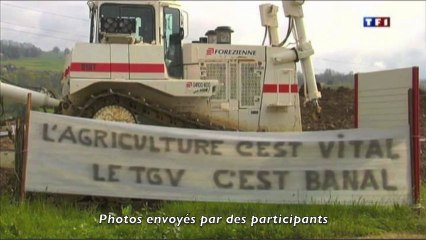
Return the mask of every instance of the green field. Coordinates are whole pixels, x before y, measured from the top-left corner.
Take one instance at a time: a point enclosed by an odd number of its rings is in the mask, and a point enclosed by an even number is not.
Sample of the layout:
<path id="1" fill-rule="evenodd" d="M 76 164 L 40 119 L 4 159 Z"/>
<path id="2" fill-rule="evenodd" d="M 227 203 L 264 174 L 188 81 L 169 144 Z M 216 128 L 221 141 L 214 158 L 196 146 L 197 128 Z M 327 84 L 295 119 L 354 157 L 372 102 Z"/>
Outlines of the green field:
<path id="1" fill-rule="evenodd" d="M 361 237 L 410 238 L 417 237 L 426 238 L 426 214 L 424 209 L 419 213 L 407 206 L 395 205 L 391 206 L 331 205 L 288 205 L 266 204 L 213 203 L 179 202 L 165 202 L 147 205 L 141 204 L 124 204 L 120 207 L 105 207 L 92 202 L 84 205 L 67 200 L 60 200 L 40 194 L 23 203 L 12 203 L 9 196 L 5 195 L 0 197 L 1 210 L 0 221 L 0 238 L 157 238 L 239 238 L 251 239 L 278 238 L 328 238 Z M 295 226 L 288 224 L 257 224 L 250 227 L 251 217 L 274 216 L 317 216 L 328 217 L 328 224 L 299 224 Z M 110 214 L 117 216 L 142 217 L 142 224 L 98 224 L 100 214 Z M 170 217 L 195 217 L 195 224 L 182 224 L 178 227 L 174 224 L 167 223 L 161 224 L 147 224 L 145 219 L 149 216 Z M 224 218 L 217 224 L 206 224 L 200 228 L 200 220 L 202 215 L 207 216 L 221 216 Z M 226 217 L 230 216 L 247 217 L 247 222 L 243 224 L 226 224 Z M 426 206 L 426 187 L 422 189 L 422 205 Z"/>
<path id="2" fill-rule="evenodd" d="M 42 71 L 62 71 L 64 67 L 65 60 L 64 55 L 51 52 L 43 52 L 40 57 L 34 58 L 23 58 L 11 60 L 6 60 L 2 61 L 2 64 L 7 65 L 5 64 L 10 64 L 14 65 L 18 68 L 26 68 L 27 70 Z"/>

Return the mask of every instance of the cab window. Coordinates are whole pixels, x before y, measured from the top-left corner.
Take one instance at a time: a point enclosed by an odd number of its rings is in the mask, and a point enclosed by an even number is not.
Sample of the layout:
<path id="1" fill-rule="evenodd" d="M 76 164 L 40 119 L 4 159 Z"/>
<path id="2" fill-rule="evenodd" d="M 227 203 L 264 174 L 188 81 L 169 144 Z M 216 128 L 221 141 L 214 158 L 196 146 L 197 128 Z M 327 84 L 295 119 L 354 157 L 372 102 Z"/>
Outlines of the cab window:
<path id="1" fill-rule="evenodd" d="M 180 12 L 178 9 L 165 7 L 164 10 L 164 15 L 163 26 L 164 32 L 163 34 L 164 42 L 165 60 L 168 72 L 169 75 L 176 78 L 182 78 L 183 67 L 182 62 L 181 34 L 181 25 Z"/>
<path id="2" fill-rule="evenodd" d="M 134 19 L 136 23 L 136 30 L 135 34 L 138 41 L 142 41 L 150 44 L 155 40 L 155 15 L 153 6 L 144 5 L 130 5 L 114 4 L 106 3 L 101 6 L 100 11 L 100 18 L 115 18 L 130 19 Z M 101 37 L 99 34 L 99 40 Z"/>

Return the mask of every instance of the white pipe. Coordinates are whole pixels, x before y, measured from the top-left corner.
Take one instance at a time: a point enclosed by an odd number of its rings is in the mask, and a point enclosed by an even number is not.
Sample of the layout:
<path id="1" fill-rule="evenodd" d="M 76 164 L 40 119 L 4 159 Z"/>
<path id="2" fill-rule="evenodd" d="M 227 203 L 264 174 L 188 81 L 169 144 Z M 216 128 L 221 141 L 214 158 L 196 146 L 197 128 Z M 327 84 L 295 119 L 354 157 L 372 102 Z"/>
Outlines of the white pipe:
<path id="1" fill-rule="evenodd" d="M 280 42 L 279 43 L 278 27 L 270 26 L 267 28 L 269 29 L 269 33 L 270 45 L 273 46 L 277 46 Z"/>
<path id="2" fill-rule="evenodd" d="M 321 97 L 321 93 L 318 91 L 312 61 L 310 55 L 313 54 L 311 43 L 307 41 L 303 17 L 303 12 L 302 5 L 304 1 L 288 1 L 282 0 L 285 16 L 294 18 L 294 27 L 296 31 L 295 37 L 298 51 L 308 53 L 304 56 L 299 56 L 301 63 L 303 73 L 307 84 L 308 94 L 308 99 L 315 100 Z"/>
<path id="3" fill-rule="evenodd" d="M 312 100 L 317 99 L 321 97 L 321 95 L 317 88 L 316 80 L 313 67 L 312 61 L 310 56 L 301 59 L 302 70 L 307 82 L 308 92 L 308 98 Z M 302 51 L 310 49 L 312 49 L 311 44 L 307 42 L 304 24 L 303 18 L 301 17 L 296 17 L 294 18 L 295 22 L 295 26 L 298 38 L 298 40 L 297 38 L 299 44 L 298 48 L 302 50 Z"/>
<path id="4" fill-rule="evenodd" d="M 0 81 L 0 97 L 4 97 L 4 101 L 11 101 L 23 104 L 26 104 L 28 95 L 28 93 L 31 93 L 32 107 L 56 107 L 60 105 L 60 100 L 50 97 L 46 94 L 19 87 L 4 83 Z"/>
<path id="5" fill-rule="evenodd" d="M 278 25 L 278 21 L 277 17 L 278 7 L 274 5 L 270 4 L 263 4 L 259 6 L 262 26 L 263 26 L 268 28 L 270 44 L 272 46 L 277 46 L 279 43 Z"/>

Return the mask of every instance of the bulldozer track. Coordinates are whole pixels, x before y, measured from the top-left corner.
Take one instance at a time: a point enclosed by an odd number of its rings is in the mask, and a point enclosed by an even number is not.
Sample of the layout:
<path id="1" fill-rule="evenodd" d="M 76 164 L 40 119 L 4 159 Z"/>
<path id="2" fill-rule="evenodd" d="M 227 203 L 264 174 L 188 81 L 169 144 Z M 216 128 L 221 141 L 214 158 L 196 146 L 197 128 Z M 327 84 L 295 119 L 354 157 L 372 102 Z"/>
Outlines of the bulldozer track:
<path id="1" fill-rule="evenodd" d="M 78 116 L 88 118 L 92 118 L 97 110 L 104 106 L 115 104 L 124 107 L 132 113 L 136 119 L 138 124 L 143 124 L 164 126 L 184 128 L 190 128 L 212 130 L 223 130 L 234 131 L 237 129 L 228 128 L 224 126 L 213 123 L 209 121 L 204 121 L 189 114 L 185 114 L 176 112 L 171 109 L 155 104 L 155 105 L 148 102 L 143 98 L 139 98 L 135 97 L 130 94 L 125 94 L 121 92 L 116 92 L 112 90 L 95 95 L 92 95 L 83 107 L 78 107 Z"/>

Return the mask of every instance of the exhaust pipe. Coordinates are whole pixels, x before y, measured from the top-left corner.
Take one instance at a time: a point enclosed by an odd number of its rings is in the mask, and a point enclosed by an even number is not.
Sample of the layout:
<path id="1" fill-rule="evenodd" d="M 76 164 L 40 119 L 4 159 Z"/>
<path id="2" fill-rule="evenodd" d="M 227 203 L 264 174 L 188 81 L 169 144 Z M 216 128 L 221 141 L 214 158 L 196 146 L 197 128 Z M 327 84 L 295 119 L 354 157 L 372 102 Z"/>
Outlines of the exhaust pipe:
<path id="1" fill-rule="evenodd" d="M 8 84 L 4 83 L 0 81 L 0 97 L 4 97 L 4 100 L 16 102 L 17 103 L 26 104 L 28 95 L 28 93 L 31 93 L 32 107 L 57 107 L 60 105 L 61 101 L 57 99 L 50 97 L 46 94 L 27 89 Z"/>

